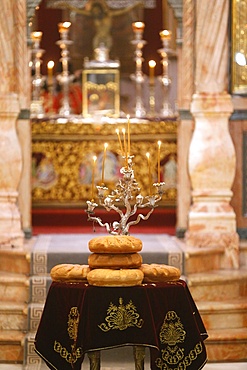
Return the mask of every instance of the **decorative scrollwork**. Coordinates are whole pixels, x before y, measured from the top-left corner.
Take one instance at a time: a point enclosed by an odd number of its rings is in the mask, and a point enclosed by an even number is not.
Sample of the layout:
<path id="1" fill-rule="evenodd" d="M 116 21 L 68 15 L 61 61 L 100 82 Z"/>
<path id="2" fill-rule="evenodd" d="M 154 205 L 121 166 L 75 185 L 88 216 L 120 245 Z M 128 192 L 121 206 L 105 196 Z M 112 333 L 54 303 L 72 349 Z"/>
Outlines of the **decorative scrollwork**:
<path id="1" fill-rule="evenodd" d="M 119 297 L 119 305 L 117 306 L 112 303 L 110 303 L 105 320 L 108 323 L 102 323 L 98 325 L 101 330 L 105 332 L 116 329 L 121 331 L 125 330 L 129 327 L 134 327 L 141 328 L 144 322 L 140 317 L 140 316 L 137 312 L 136 308 L 131 299 L 128 304 L 124 305 L 123 303 L 123 299 Z"/>

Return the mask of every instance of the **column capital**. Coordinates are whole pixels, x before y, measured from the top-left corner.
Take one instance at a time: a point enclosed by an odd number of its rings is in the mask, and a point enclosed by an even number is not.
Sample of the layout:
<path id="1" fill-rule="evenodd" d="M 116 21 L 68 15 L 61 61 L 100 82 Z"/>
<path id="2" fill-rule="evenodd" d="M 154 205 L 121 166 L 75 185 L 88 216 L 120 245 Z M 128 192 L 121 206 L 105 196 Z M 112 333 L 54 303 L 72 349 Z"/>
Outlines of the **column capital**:
<path id="1" fill-rule="evenodd" d="M 192 98 L 191 107 L 191 113 L 195 116 L 202 115 L 200 114 L 212 112 L 215 113 L 227 114 L 228 116 L 234 111 L 231 95 L 225 92 L 217 93 L 202 92 L 200 93 L 193 94 Z"/>

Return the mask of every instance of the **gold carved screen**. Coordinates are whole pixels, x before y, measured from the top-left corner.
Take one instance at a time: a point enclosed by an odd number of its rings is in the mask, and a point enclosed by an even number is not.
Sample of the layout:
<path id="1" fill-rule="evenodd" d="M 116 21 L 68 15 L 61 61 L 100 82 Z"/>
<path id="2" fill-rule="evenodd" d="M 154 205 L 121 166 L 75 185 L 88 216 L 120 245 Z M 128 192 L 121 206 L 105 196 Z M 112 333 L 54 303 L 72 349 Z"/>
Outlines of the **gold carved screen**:
<path id="1" fill-rule="evenodd" d="M 97 164 L 95 174 L 95 184 L 100 184 L 101 179 L 104 142 L 108 143 L 107 154 L 105 164 L 105 177 L 104 182 L 109 189 L 113 189 L 120 177 L 120 168 L 124 165 L 120 150 L 116 129 L 122 130 L 124 124 L 76 124 L 72 123 L 60 124 L 44 121 L 32 123 L 32 201 L 34 207 L 40 206 L 77 207 L 86 206 L 86 201 L 91 199 L 92 185 L 92 156 L 97 155 Z M 176 202 L 177 142 L 177 122 L 173 121 L 161 122 L 150 122 L 138 124 L 131 124 L 131 152 L 134 157 L 133 161 L 135 177 L 141 189 L 142 195 L 145 196 L 149 194 L 149 174 L 146 153 L 150 152 L 152 181 L 157 183 L 157 141 L 162 140 L 160 156 L 161 180 L 166 182 L 167 188 L 161 203 L 166 206 L 174 206 Z"/>
<path id="2" fill-rule="evenodd" d="M 232 93 L 239 94 L 247 94 L 247 66 L 246 62 L 247 56 L 247 0 L 232 0 L 232 29 L 231 33 L 232 47 L 231 60 L 232 80 L 232 84 L 231 89 Z"/>

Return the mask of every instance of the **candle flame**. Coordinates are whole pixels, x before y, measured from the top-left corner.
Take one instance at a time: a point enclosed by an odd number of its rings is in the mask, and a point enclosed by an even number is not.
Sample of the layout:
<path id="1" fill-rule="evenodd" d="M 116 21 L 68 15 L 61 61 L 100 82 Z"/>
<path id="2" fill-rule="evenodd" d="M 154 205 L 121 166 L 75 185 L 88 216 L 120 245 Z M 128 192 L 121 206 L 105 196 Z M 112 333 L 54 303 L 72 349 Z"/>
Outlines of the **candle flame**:
<path id="1" fill-rule="evenodd" d="M 132 23 L 132 27 L 134 32 L 137 31 L 143 31 L 145 26 L 145 24 L 143 22 L 139 21 Z"/>
<path id="2" fill-rule="evenodd" d="M 164 30 L 159 33 L 162 40 L 163 39 L 170 39 L 171 37 L 171 31 L 167 30 Z"/>
<path id="3" fill-rule="evenodd" d="M 54 64 L 54 60 L 53 62 L 52 60 L 47 63 L 47 68 L 49 69 L 53 69 L 55 62 Z"/>
<path id="4" fill-rule="evenodd" d="M 150 68 L 154 68 L 156 66 L 156 62 L 154 60 L 150 60 L 149 62 L 149 66 Z"/>

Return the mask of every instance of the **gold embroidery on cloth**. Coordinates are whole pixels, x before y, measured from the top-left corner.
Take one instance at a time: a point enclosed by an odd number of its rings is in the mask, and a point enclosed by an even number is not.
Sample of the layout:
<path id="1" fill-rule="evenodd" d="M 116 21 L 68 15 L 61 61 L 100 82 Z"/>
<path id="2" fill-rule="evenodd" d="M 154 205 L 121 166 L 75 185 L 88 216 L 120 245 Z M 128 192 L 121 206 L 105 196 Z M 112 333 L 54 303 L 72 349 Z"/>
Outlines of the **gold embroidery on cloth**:
<path id="1" fill-rule="evenodd" d="M 166 315 L 162 326 L 160 332 L 159 336 L 161 344 L 167 344 L 166 349 L 161 349 L 161 358 L 157 358 L 155 362 L 157 367 L 162 370 L 177 370 L 186 369 L 198 356 L 203 350 L 202 342 L 197 343 L 193 349 L 191 349 L 188 355 L 184 356 L 185 348 L 181 348 L 176 344 L 185 342 L 186 333 L 180 319 L 175 311 L 169 311 Z"/>
<path id="2" fill-rule="evenodd" d="M 140 317 L 131 299 L 128 304 L 124 305 L 123 302 L 123 298 L 119 297 L 119 306 L 115 305 L 111 302 L 107 310 L 108 317 L 107 315 L 105 319 L 106 323 L 100 323 L 99 327 L 102 331 L 107 332 L 110 330 L 117 329 L 121 331 L 134 326 L 138 328 L 141 328 L 144 322 Z"/>
<path id="3" fill-rule="evenodd" d="M 76 348 L 76 342 L 78 333 L 78 329 L 79 319 L 80 315 L 77 307 L 72 307 L 69 313 L 68 318 L 68 323 L 67 321 L 68 327 L 67 329 L 69 337 L 75 342 L 71 345 L 71 352 L 69 352 L 66 348 L 61 345 L 61 343 L 55 340 L 54 345 L 54 351 L 60 354 L 61 357 L 65 359 L 68 363 L 72 363 L 71 364 L 76 362 L 78 358 L 82 357 L 82 348 L 80 347 Z"/>
<path id="4" fill-rule="evenodd" d="M 160 342 L 163 344 L 167 343 L 169 345 L 175 345 L 176 343 L 180 343 L 184 342 L 186 334 L 180 319 L 177 315 L 175 311 L 170 311 L 167 313 L 160 331 Z"/>

